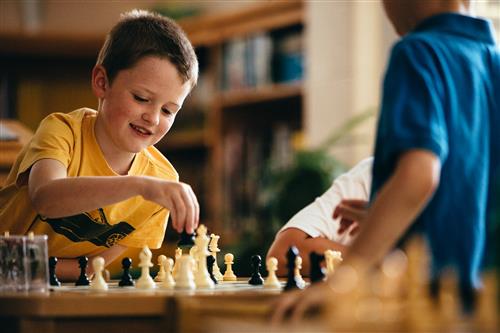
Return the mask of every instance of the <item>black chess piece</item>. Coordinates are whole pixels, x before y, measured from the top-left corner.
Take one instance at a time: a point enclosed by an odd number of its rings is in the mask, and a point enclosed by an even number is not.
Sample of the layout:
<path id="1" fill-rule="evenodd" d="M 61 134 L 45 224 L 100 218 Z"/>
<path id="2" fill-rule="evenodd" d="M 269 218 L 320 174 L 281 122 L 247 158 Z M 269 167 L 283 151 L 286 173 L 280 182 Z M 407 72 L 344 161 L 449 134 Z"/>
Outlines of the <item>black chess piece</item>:
<path id="1" fill-rule="evenodd" d="M 76 280 L 75 286 L 87 286 L 91 283 L 90 282 L 86 274 L 87 267 L 88 263 L 88 258 L 84 256 L 82 256 L 78 258 L 79 267 L 80 269 L 80 275 L 77 281 Z"/>
<path id="2" fill-rule="evenodd" d="M 195 237 L 195 233 L 191 234 L 188 234 L 185 229 L 180 235 L 180 239 L 178 243 L 178 247 L 182 249 L 187 248 L 191 248 L 195 243 L 194 244 Z"/>
<path id="3" fill-rule="evenodd" d="M 136 285 L 130 274 L 130 268 L 132 264 L 132 259 L 126 257 L 122 260 L 122 264 L 123 272 L 120 282 L 119 280 L 119 286 L 121 287 L 132 286 Z"/>
<path id="4" fill-rule="evenodd" d="M 321 262 L 325 259 L 324 255 L 321 255 L 311 251 L 310 256 L 310 278 L 311 284 L 322 281 L 325 277 L 326 273 L 325 274 L 325 269 L 321 266 Z"/>
<path id="5" fill-rule="evenodd" d="M 61 284 L 57 277 L 55 273 L 57 262 L 58 261 L 56 257 L 51 256 L 50 258 L 49 256 L 49 275 L 50 285 L 53 286 L 61 286 Z"/>
<path id="6" fill-rule="evenodd" d="M 215 258 L 211 255 L 208 255 L 207 258 L 207 269 L 210 276 L 210 277 L 215 284 L 218 284 L 218 282 L 213 273 L 213 267 L 215 262 Z"/>
<path id="7" fill-rule="evenodd" d="M 293 246 L 291 246 L 287 252 L 287 265 L 288 271 L 287 276 L 287 280 L 286 284 L 284 288 L 285 291 L 295 289 L 301 289 L 299 284 L 296 279 L 295 273 L 296 263 L 296 259 L 299 254 L 297 247 Z"/>
<path id="8" fill-rule="evenodd" d="M 262 285 L 264 281 L 260 273 L 261 261 L 262 261 L 260 256 L 258 255 L 253 255 L 251 258 L 252 274 L 250 280 L 247 282 L 252 285 Z"/>

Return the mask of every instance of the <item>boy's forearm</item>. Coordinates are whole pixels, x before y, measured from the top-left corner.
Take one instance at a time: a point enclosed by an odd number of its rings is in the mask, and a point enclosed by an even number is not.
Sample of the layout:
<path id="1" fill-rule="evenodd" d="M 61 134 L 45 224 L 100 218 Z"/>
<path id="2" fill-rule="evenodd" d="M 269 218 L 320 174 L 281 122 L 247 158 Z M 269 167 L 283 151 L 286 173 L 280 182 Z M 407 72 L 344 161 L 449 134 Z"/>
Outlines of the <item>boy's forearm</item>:
<path id="1" fill-rule="evenodd" d="M 394 174 L 381 189 L 370 209 L 358 236 L 352 245 L 346 257 L 345 264 L 352 264 L 358 259 L 362 260 L 364 268 L 369 268 L 381 260 L 418 216 L 423 209 L 434 192 L 439 182 L 440 163 L 438 158 L 430 152 L 419 150 L 414 150 L 403 155 L 400 159 Z"/>
<path id="2" fill-rule="evenodd" d="M 54 218 L 74 215 L 86 211 L 90 211 L 108 205 L 125 200 L 131 197 L 142 194 L 143 184 L 147 179 L 133 176 L 112 176 L 108 177 L 76 177 L 56 179 L 49 182 L 40 188 L 32 196 L 33 203 L 37 211 L 44 216 Z"/>

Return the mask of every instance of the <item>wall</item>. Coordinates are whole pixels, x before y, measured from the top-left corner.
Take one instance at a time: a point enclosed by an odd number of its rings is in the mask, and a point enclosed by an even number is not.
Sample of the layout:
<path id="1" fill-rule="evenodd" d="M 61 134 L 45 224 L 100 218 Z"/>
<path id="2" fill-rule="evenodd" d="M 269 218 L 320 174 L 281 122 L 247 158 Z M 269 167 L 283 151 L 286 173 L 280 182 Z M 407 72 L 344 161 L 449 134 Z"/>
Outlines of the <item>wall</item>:
<path id="1" fill-rule="evenodd" d="M 305 123 L 305 133 L 308 146 L 315 147 L 322 143 L 331 133 L 354 115 L 369 109 L 378 109 L 381 80 L 390 46 L 396 37 L 384 15 L 381 5 L 378 1 L 345 1 L 317 2 L 308 2 L 307 27 L 307 66 L 308 74 Z M 351 165 L 372 153 L 375 124 L 375 116 L 373 119 L 365 124 L 339 145 L 332 149 L 332 153 L 346 163 Z"/>

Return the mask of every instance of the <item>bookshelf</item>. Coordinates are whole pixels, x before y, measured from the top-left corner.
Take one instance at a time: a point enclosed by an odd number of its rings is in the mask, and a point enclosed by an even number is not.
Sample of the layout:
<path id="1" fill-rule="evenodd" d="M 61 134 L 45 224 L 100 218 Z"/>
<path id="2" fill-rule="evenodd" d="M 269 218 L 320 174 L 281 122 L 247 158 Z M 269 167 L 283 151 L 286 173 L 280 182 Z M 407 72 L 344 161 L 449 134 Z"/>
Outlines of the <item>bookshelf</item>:
<path id="1" fill-rule="evenodd" d="M 173 128 L 157 146 L 175 165 L 183 181 L 191 184 L 198 196 L 202 210 L 202 220 L 210 229 L 222 234 L 221 241 L 238 234 L 242 221 L 248 221 L 254 213 L 253 200 L 258 200 L 258 189 L 253 182 L 275 149 L 287 150 L 276 146 L 286 146 L 292 134 L 301 129 L 303 116 L 302 51 L 301 37 L 304 26 L 304 5 L 303 1 L 261 2 L 243 9 L 188 18 L 179 21 L 195 47 L 200 61 L 200 81 L 180 113 Z M 55 34 L 24 35 L 20 34 L 0 34 L 0 59 L 3 72 L 0 83 L 0 89 L 5 92 L 2 104 L 15 107 L 6 114 L 14 116 L 34 130 L 41 119 L 51 112 L 65 112 L 83 106 L 96 107 L 96 101 L 90 90 L 89 76 L 105 35 L 72 35 L 68 31 Z"/>

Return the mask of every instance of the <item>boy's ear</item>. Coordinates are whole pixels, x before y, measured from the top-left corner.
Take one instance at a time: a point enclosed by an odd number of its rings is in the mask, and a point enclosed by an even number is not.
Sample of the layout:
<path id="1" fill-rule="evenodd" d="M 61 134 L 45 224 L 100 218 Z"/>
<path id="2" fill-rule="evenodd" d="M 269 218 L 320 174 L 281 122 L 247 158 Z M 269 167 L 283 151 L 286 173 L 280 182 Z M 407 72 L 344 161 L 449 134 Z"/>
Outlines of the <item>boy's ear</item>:
<path id="1" fill-rule="evenodd" d="M 103 98 L 108 87 L 109 87 L 108 82 L 107 74 L 105 68 L 101 65 L 97 65 L 93 68 L 92 75 L 92 89 L 96 97 L 100 99 Z"/>

